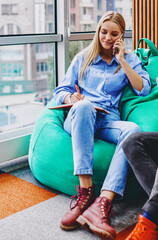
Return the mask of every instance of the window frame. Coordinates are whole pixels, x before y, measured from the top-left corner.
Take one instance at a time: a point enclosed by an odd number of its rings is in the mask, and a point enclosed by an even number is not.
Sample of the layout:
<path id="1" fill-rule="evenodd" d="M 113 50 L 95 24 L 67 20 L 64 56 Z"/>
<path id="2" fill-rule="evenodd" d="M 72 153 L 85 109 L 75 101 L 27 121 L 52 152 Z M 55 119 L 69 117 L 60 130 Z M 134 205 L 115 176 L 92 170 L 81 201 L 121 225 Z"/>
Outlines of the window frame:
<path id="1" fill-rule="evenodd" d="M 6 132 L 0 133 L 0 147 L 1 157 L 0 162 L 3 162 L 11 160 L 28 155 L 29 142 L 30 140 L 33 129 L 33 126 L 28 126 L 30 127 L 25 127 Z M 45 33 L 47 34 L 31 34 L 9 35 L 4 35 L 0 37 L 0 46 L 19 45 L 31 44 L 48 43 L 54 43 L 55 45 L 55 59 L 56 65 L 55 63 L 56 73 L 56 85 L 58 82 L 58 68 L 60 68 L 57 55 L 58 55 L 58 46 L 59 42 L 61 45 L 66 41 L 63 41 L 64 31 L 59 34 L 58 32 L 59 32 L 57 28 L 57 6 L 56 1 L 54 1 L 55 7 L 54 5 L 55 13 L 55 33 L 51 34 Z M 59 0 L 60 4 L 64 5 L 64 0 Z M 10 149 L 7 152 L 6 149 Z"/>

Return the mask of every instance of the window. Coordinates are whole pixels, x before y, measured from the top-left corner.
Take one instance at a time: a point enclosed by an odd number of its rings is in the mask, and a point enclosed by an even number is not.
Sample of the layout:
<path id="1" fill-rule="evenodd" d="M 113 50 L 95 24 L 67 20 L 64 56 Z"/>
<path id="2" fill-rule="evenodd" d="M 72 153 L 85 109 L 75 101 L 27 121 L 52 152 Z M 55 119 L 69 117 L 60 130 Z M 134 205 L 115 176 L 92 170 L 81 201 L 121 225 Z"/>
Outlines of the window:
<path id="1" fill-rule="evenodd" d="M 83 15 L 86 15 L 86 7 L 83 7 Z"/>
<path id="2" fill-rule="evenodd" d="M 75 0 L 71 0 L 70 2 L 70 6 L 71 8 L 75 8 Z"/>
<path id="3" fill-rule="evenodd" d="M 130 8 L 130 15 L 132 18 L 132 8 Z"/>
<path id="4" fill-rule="evenodd" d="M 98 10 L 101 10 L 101 0 L 98 0 Z"/>
<path id="5" fill-rule="evenodd" d="M 7 4 L 2 4 L 2 15 L 9 15 L 9 5 Z"/>
<path id="6" fill-rule="evenodd" d="M 101 16 L 97 16 L 97 24 L 101 18 Z"/>
<path id="7" fill-rule="evenodd" d="M 75 26 L 75 14 L 71 14 L 71 25 L 74 26 Z"/>
<path id="8" fill-rule="evenodd" d="M 53 23 L 48 23 L 48 32 L 50 32 L 50 34 L 53 30 Z"/>
<path id="9" fill-rule="evenodd" d="M 16 4 L 2 4 L 2 15 L 17 15 L 18 13 L 18 5 Z"/>
<path id="10" fill-rule="evenodd" d="M 11 4 L 11 14 L 13 15 L 17 15 L 18 13 L 18 5 L 17 4 L 13 4 L 12 6 Z"/>
<path id="11" fill-rule="evenodd" d="M 114 0 L 108 0 L 106 1 L 107 7 L 107 11 L 112 10 L 114 10 L 114 6 L 115 2 Z"/>
<path id="12" fill-rule="evenodd" d="M 9 35 L 13 34 L 13 24 L 7 24 L 7 31 Z"/>
<path id="13" fill-rule="evenodd" d="M 53 5 L 52 4 L 48 4 L 48 15 L 53 15 Z"/>
<path id="14" fill-rule="evenodd" d="M 2 63 L 1 66 L 1 80 L 4 81 L 15 81 L 24 80 L 23 72 L 24 70 L 24 65 L 20 63 Z"/>

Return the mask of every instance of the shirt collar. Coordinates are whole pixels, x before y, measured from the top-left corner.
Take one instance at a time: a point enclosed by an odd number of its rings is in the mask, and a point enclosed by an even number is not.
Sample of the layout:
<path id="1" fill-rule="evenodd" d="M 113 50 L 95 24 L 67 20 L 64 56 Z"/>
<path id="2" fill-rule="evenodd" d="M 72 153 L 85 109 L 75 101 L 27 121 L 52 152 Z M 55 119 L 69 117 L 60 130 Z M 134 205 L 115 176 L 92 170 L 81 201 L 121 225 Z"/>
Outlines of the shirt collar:
<path id="1" fill-rule="evenodd" d="M 100 61 L 104 61 L 104 62 L 106 61 L 102 58 L 100 54 L 99 53 L 93 62 L 93 64 L 95 64 L 99 62 Z M 117 60 L 115 56 L 114 55 L 110 64 L 114 63 L 112 62 L 115 61 L 119 66 L 119 61 Z"/>

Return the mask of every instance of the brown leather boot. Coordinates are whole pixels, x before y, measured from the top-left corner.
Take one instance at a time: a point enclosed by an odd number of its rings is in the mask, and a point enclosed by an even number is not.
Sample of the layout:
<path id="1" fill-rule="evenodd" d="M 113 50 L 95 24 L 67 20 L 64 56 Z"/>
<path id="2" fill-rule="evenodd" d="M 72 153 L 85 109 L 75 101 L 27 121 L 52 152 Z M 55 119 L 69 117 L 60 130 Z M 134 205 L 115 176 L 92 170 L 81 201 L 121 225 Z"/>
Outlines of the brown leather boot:
<path id="1" fill-rule="evenodd" d="M 111 222 L 111 215 L 112 205 L 112 201 L 111 201 L 105 197 L 98 197 L 92 205 L 81 215 L 79 217 L 77 220 L 77 222 L 81 225 L 87 230 L 88 230 L 87 227 L 91 230 L 99 237 L 102 239 L 111 240 L 115 239 L 116 235 L 116 231 L 110 226 Z"/>
<path id="2" fill-rule="evenodd" d="M 76 222 L 76 219 L 90 206 L 94 201 L 95 200 L 94 185 L 91 186 L 93 187 L 86 188 L 82 188 L 79 186 L 78 185 L 78 189 L 76 189 L 78 193 L 74 196 L 73 195 L 72 200 L 75 198 L 76 197 L 78 197 L 73 207 L 71 207 L 71 205 L 72 201 L 71 202 L 70 205 L 70 209 L 63 217 L 61 221 L 60 227 L 64 230 L 73 230 L 80 226 L 79 223 Z"/>

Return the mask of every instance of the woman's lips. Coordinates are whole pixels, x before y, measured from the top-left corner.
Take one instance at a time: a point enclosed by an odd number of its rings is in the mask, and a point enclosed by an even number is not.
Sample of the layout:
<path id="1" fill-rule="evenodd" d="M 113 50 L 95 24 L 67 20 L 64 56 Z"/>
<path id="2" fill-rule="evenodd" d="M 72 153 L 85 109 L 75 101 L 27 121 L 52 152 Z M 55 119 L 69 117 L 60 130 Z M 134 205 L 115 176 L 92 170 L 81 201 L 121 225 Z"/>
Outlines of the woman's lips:
<path id="1" fill-rule="evenodd" d="M 112 44 L 114 43 L 110 42 L 103 41 L 103 43 L 105 43 L 107 45 L 114 45 Z"/>

